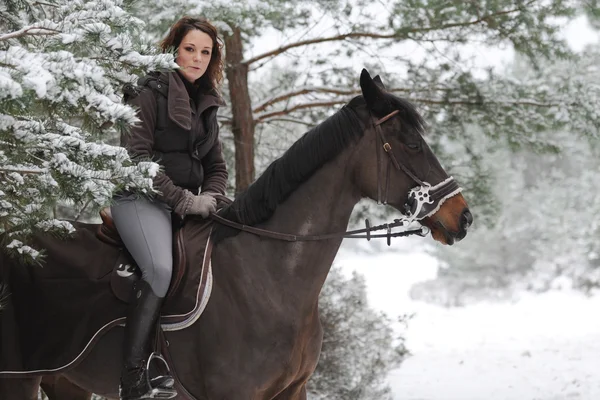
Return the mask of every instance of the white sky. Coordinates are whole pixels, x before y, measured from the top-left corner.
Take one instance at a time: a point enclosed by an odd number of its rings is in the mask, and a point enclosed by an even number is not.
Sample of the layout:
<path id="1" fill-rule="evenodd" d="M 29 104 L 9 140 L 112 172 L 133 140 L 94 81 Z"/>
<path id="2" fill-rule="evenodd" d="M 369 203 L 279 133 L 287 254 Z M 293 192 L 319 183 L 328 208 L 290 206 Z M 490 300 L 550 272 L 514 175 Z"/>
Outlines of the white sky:
<path id="1" fill-rule="evenodd" d="M 572 21 L 563 32 L 563 34 L 569 44 L 575 51 L 579 52 L 583 50 L 586 45 L 597 42 L 600 37 L 600 35 L 590 27 L 588 20 L 582 16 Z"/>

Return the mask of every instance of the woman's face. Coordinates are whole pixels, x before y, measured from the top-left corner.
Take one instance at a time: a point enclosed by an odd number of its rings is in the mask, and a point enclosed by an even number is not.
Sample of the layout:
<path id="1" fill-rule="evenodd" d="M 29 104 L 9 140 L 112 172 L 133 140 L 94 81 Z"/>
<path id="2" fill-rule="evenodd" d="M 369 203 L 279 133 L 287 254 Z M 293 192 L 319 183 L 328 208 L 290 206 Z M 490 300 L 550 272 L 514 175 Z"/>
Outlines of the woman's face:
<path id="1" fill-rule="evenodd" d="M 176 63 L 180 66 L 182 75 L 189 81 L 193 83 L 199 78 L 203 76 L 207 69 L 211 59 L 213 44 L 211 37 L 206 33 L 196 29 L 192 29 L 183 38 L 178 48 Z"/>

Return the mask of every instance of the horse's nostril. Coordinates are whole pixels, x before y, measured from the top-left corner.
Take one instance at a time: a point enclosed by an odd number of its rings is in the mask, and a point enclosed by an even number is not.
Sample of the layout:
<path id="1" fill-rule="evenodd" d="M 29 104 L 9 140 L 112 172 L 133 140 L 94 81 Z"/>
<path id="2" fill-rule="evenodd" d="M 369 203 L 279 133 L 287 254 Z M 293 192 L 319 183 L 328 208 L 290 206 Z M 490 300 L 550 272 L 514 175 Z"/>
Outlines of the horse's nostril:
<path id="1" fill-rule="evenodd" d="M 461 224 L 464 230 L 468 229 L 468 227 L 472 224 L 473 220 L 473 217 L 471 213 L 468 209 L 465 209 L 462 214 L 461 217 Z"/>

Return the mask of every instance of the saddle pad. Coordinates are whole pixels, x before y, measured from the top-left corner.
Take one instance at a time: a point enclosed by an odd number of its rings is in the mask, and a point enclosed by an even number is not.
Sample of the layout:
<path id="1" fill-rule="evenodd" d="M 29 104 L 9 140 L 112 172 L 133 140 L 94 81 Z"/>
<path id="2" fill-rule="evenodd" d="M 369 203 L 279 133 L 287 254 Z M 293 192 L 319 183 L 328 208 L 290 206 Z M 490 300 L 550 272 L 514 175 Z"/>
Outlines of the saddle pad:
<path id="1" fill-rule="evenodd" d="M 77 231 L 74 237 L 67 240 L 60 240 L 47 235 L 36 237 L 34 244 L 38 249 L 44 249 L 46 256 L 42 265 L 16 265 L 10 260 L 1 257 L 2 279 L 10 284 L 11 290 L 6 306 L 0 313 L 0 376 L 26 376 L 61 372 L 73 367 L 86 356 L 100 337 L 114 326 L 124 325 L 128 305 L 114 297 L 110 287 L 111 272 L 120 250 L 98 240 L 96 236 L 97 225 L 78 223 L 73 223 Z M 187 328 L 198 319 L 207 304 L 212 285 L 212 277 L 209 240 L 212 224 L 204 220 L 190 220 L 183 226 L 186 255 L 189 264 L 177 295 L 166 300 L 161 313 L 161 322 L 164 330 L 175 330 Z"/>

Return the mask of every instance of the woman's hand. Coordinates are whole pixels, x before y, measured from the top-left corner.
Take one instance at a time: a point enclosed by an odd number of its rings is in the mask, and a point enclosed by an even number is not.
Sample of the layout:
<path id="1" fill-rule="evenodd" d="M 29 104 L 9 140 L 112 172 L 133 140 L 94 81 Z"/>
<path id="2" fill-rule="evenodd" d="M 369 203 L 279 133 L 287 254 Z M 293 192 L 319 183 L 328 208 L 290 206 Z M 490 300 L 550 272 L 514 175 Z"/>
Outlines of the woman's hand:
<path id="1" fill-rule="evenodd" d="M 215 212 L 217 203 L 215 198 L 209 194 L 205 193 L 201 193 L 201 194 L 193 196 L 193 200 L 186 211 L 186 214 L 190 214 L 199 215 L 203 217 L 203 218 L 207 218 L 210 212 Z"/>

